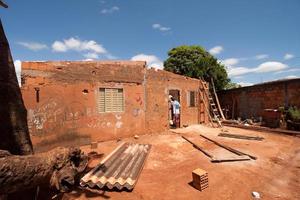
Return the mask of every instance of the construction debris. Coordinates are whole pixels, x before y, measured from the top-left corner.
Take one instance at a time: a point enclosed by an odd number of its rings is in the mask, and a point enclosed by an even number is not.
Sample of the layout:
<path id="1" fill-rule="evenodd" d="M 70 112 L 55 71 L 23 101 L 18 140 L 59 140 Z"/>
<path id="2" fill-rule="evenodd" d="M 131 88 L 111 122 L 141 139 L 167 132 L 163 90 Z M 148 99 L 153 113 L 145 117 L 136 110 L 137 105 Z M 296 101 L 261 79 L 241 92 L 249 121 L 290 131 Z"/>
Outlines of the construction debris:
<path id="1" fill-rule="evenodd" d="M 207 156 L 212 159 L 213 159 L 213 156 L 206 151 L 201 147 L 198 145 L 194 143 L 190 140 L 184 136 L 181 136 L 181 137 L 193 145 L 193 147 L 194 147 L 202 152 Z"/>
<path id="2" fill-rule="evenodd" d="M 201 191 L 207 188 L 208 188 L 209 184 L 208 186 L 208 173 L 206 171 L 199 168 L 196 169 L 192 172 L 193 182 L 192 182 L 194 187 L 199 190 Z"/>
<path id="3" fill-rule="evenodd" d="M 252 196 L 256 199 L 260 199 L 260 194 L 257 192 L 253 191 L 252 194 Z"/>
<path id="4" fill-rule="evenodd" d="M 146 144 L 122 143 L 112 152 L 105 158 L 101 161 L 102 162 L 89 172 L 81 179 L 80 184 L 82 186 L 87 186 L 91 188 L 98 187 L 101 189 L 105 187 L 109 189 L 115 188 L 121 190 L 125 188 L 129 190 L 133 189 L 138 179 L 140 173 L 142 169 L 147 156 L 150 151 L 151 145 Z"/>
<path id="5" fill-rule="evenodd" d="M 27 189 L 34 188 L 38 186 L 50 187 L 56 188 L 58 191 L 63 192 L 69 191 L 74 186 L 76 182 L 75 180 L 77 175 L 82 172 L 87 167 L 88 158 L 79 148 L 65 148 L 59 147 L 47 152 L 21 156 L 17 155 L 12 155 L 6 151 L 1 150 L 0 167 L 0 194 L 9 194 L 17 192 L 22 192 Z"/>
<path id="6" fill-rule="evenodd" d="M 238 158 L 234 157 L 235 158 L 220 158 L 220 159 L 218 158 L 214 158 L 210 161 L 214 163 L 225 162 L 230 162 L 239 161 L 243 161 L 252 160 L 247 156 L 239 156 Z"/>
<path id="7" fill-rule="evenodd" d="M 224 123 L 222 124 L 226 123 L 226 126 L 231 127 L 246 129 L 251 130 L 265 132 L 271 132 L 273 133 L 284 134 L 299 137 L 300 137 L 300 133 L 299 131 L 295 131 L 279 129 L 270 128 L 264 127 L 253 125 L 254 126 L 249 126 L 241 125 L 237 123 L 232 123 L 227 121 L 226 121 L 221 122 Z"/>
<path id="8" fill-rule="evenodd" d="M 226 149 L 231 152 L 235 154 L 240 156 L 244 155 L 248 156 L 252 159 L 254 160 L 258 159 L 256 157 L 249 154 L 247 154 L 237 150 L 225 145 L 219 143 L 201 134 L 200 135 L 200 136 L 210 141 L 219 146 L 224 148 L 225 149 Z"/>
<path id="9" fill-rule="evenodd" d="M 97 149 L 98 147 L 98 142 L 91 142 L 91 147 L 89 148 L 93 149 Z"/>
<path id="10" fill-rule="evenodd" d="M 253 140 L 257 140 L 262 141 L 264 138 L 263 137 L 253 136 L 240 135 L 236 134 L 222 133 L 221 132 L 218 136 L 222 137 L 226 137 L 238 139 Z"/>
<path id="11" fill-rule="evenodd" d="M 236 158 L 217 158 L 212 155 L 208 152 L 206 151 L 201 147 L 184 136 L 180 136 L 184 139 L 193 145 L 193 147 L 199 150 L 211 159 L 211 162 L 215 163 L 222 162 L 227 162 L 240 161 L 244 161 L 249 160 L 251 159 L 247 156 L 241 155 L 240 154 L 238 158 L 234 157 Z"/>

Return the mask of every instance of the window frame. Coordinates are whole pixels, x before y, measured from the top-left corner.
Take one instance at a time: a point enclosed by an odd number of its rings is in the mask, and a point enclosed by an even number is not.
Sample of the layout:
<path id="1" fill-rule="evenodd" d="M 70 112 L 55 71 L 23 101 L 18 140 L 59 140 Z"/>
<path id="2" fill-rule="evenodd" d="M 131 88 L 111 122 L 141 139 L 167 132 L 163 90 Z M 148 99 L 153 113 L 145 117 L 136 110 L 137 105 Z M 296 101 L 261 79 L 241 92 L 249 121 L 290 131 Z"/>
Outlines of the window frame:
<path id="1" fill-rule="evenodd" d="M 110 113 L 121 113 L 125 112 L 125 95 L 124 88 L 120 87 L 98 87 L 97 96 L 97 110 L 99 114 Z M 121 90 L 122 92 L 122 106 L 121 104 L 122 110 L 114 111 L 107 111 L 106 100 L 106 91 L 107 89 L 116 90 Z M 99 103 L 101 96 L 101 89 L 105 90 L 104 91 L 104 111 L 101 110 Z"/>
<path id="2" fill-rule="evenodd" d="M 196 94 L 197 96 L 197 91 L 193 90 L 189 90 L 188 93 L 188 107 L 191 108 L 196 108 L 197 106 L 197 98 Z M 192 99 L 194 99 L 193 103 L 195 104 L 193 106 L 191 103 L 191 101 L 192 97 L 191 99 L 192 94 L 191 96 L 192 92 L 194 94 L 194 98 Z"/>

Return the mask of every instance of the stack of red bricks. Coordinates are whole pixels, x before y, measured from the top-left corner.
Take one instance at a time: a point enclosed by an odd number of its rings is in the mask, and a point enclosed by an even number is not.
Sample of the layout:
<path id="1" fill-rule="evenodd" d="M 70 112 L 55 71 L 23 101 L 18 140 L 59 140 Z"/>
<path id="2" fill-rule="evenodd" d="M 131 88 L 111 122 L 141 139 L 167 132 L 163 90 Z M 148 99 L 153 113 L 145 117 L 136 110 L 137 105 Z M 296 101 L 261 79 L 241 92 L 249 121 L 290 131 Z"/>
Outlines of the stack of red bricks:
<path id="1" fill-rule="evenodd" d="M 193 186 L 197 189 L 201 191 L 207 188 L 208 188 L 208 173 L 206 171 L 199 168 L 195 169 L 192 173 L 193 181 Z"/>

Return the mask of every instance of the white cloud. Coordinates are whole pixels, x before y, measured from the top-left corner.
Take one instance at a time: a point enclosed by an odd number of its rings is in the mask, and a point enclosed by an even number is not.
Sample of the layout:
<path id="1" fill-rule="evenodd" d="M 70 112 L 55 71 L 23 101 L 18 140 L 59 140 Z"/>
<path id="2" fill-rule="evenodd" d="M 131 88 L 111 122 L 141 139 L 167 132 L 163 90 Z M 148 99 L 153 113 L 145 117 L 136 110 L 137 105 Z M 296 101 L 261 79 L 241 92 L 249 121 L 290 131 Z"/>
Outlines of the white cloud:
<path id="1" fill-rule="evenodd" d="M 163 69 L 163 63 L 159 58 L 154 55 L 139 54 L 134 56 L 131 59 L 131 60 L 136 61 L 146 61 L 149 68 L 150 67 L 158 69 Z"/>
<path id="2" fill-rule="evenodd" d="M 284 79 L 291 79 L 300 78 L 300 77 L 293 75 L 288 76 L 284 77 Z"/>
<path id="3" fill-rule="evenodd" d="M 210 54 L 215 55 L 219 54 L 225 49 L 221 46 L 216 46 L 212 48 L 209 50 L 209 52 Z"/>
<path id="4" fill-rule="evenodd" d="M 83 55 L 86 59 L 98 59 L 99 57 L 97 53 L 93 53 L 89 52 Z"/>
<path id="5" fill-rule="evenodd" d="M 103 14 L 111 14 L 120 10 L 121 9 L 117 6 L 113 6 L 113 7 L 105 9 L 102 9 L 101 12 Z"/>
<path id="6" fill-rule="evenodd" d="M 249 73 L 250 71 L 251 73 L 251 68 L 243 67 L 228 67 L 227 71 L 229 76 L 233 77 L 234 76 L 238 76 Z"/>
<path id="7" fill-rule="evenodd" d="M 15 60 L 14 63 L 16 74 L 19 86 L 21 86 L 21 61 L 19 60 Z"/>
<path id="8" fill-rule="evenodd" d="M 158 30 L 162 32 L 166 32 L 171 30 L 171 28 L 169 27 L 162 26 L 161 24 L 155 23 L 157 24 L 153 24 L 152 27 L 154 29 Z"/>
<path id="9" fill-rule="evenodd" d="M 244 76 L 236 76 L 233 78 L 238 79 L 244 79 Z"/>
<path id="10" fill-rule="evenodd" d="M 295 72 L 300 71 L 300 68 L 290 68 L 290 69 L 278 71 L 279 72 L 275 72 L 275 74 L 286 73 L 291 72 Z"/>
<path id="11" fill-rule="evenodd" d="M 261 64 L 257 67 L 253 68 L 241 67 L 232 67 L 234 66 L 228 67 L 227 71 L 229 75 L 229 76 L 233 77 L 234 76 L 238 76 L 249 73 L 260 73 L 273 72 L 280 71 L 289 67 L 287 65 L 280 62 L 270 61 L 269 62 L 265 62 Z"/>
<path id="12" fill-rule="evenodd" d="M 36 42 L 18 42 L 16 43 L 28 49 L 35 51 L 44 50 L 42 49 L 46 49 L 49 47 L 45 44 Z"/>
<path id="13" fill-rule="evenodd" d="M 284 60 L 288 60 L 294 58 L 294 55 L 289 53 L 286 53 L 284 56 Z"/>
<path id="14" fill-rule="evenodd" d="M 66 52 L 68 50 L 66 46 L 63 42 L 59 41 L 55 41 L 52 45 L 52 47 L 53 51 L 60 52 Z"/>
<path id="15" fill-rule="evenodd" d="M 83 56 L 87 58 L 94 59 L 98 59 L 100 54 L 108 58 L 112 58 L 113 56 L 100 44 L 93 40 L 83 40 L 83 41 L 78 38 L 71 37 L 71 38 L 63 40 L 64 41 L 55 41 L 52 45 L 52 50 L 55 52 L 66 52 L 71 51 L 84 52 Z"/>
<path id="16" fill-rule="evenodd" d="M 288 68 L 288 66 L 287 65 L 280 62 L 270 61 L 268 62 L 266 62 L 261 64 L 256 68 L 255 68 L 252 70 L 256 73 L 260 73 L 271 72 L 278 71 Z"/>
<path id="17" fill-rule="evenodd" d="M 52 47 L 53 51 L 60 52 L 65 52 L 71 50 L 80 52 L 83 51 L 89 51 L 100 54 L 103 54 L 107 53 L 106 49 L 100 44 L 92 40 L 88 41 L 82 41 L 79 39 L 71 37 L 71 38 L 61 41 L 55 41 L 52 45 Z"/>
<path id="18" fill-rule="evenodd" d="M 219 61 L 226 66 L 231 66 L 235 65 L 239 63 L 239 59 L 237 58 L 229 58 L 227 59 Z"/>
<path id="19" fill-rule="evenodd" d="M 254 83 L 246 82 L 240 82 L 236 84 L 243 86 L 242 87 L 248 86 L 252 86 L 253 84 Z"/>
<path id="20" fill-rule="evenodd" d="M 265 54 L 258 54 L 260 55 L 256 55 L 255 58 L 257 60 L 265 59 L 269 57 L 269 55 Z"/>

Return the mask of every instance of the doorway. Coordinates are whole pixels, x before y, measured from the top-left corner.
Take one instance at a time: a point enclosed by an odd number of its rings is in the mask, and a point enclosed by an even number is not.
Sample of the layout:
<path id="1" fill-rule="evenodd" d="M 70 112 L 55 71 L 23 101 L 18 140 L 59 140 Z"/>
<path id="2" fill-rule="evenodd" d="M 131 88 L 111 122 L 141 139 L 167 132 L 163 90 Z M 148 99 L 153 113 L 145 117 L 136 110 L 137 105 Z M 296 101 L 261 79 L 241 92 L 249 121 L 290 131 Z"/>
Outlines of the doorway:
<path id="1" fill-rule="evenodd" d="M 181 110 L 179 107 L 179 112 L 178 114 L 175 110 L 174 112 L 174 106 L 172 106 L 170 99 L 168 105 L 169 112 L 168 116 L 169 120 L 170 128 L 180 128 L 180 118 Z M 180 105 L 180 91 L 175 89 L 171 89 L 173 90 L 169 90 L 169 97 L 171 97 L 171 95 L 176 102 L 177 100 Z"/>

